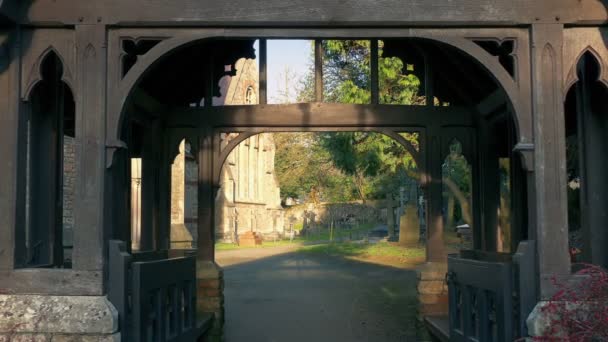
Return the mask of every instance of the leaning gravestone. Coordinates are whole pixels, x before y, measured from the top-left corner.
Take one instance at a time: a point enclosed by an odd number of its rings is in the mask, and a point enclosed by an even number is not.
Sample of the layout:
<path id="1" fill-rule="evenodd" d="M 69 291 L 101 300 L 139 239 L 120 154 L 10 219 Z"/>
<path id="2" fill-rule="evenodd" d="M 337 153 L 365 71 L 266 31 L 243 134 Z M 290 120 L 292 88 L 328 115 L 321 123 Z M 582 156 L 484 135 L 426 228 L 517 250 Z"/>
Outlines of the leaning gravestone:
<path id="1" fill-rule="evenodd" d="M 409 246 L 417 245 L 419 241 L 420 237 L 420 223 L 418 218 L 417 207 L 416 205 L 406 205 L 405 207 L 404 214 L 400 218 L 400 224 L 399 243 L 400 245 Z"/>
<path id="2" fill-rule="evenodd" d="M 389 241 L 394 241 L 396 240 L 395 233 L 395 218 L 394 209 L 398 206 L 393 199 L 392 195 L 391 194 L 387 194 L 386 200 L 387 216 L 388 238 Z"/>

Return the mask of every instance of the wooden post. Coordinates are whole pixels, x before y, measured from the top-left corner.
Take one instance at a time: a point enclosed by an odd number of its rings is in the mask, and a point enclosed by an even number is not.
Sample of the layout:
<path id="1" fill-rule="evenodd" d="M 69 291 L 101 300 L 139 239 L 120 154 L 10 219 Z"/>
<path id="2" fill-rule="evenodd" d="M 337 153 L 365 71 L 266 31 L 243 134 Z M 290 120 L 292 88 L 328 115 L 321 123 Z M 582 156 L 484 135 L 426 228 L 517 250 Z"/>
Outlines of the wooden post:
<path id="1" fill-rule="evenodd" d="M 105 150 L 106 82 L 106 28 L 102 25 L 76 25 L 76 39 L 77 91 L 75 95 L 76 99 L 76 163 L 77 177 L 74 214 L 75 218 L 73 260 L 73 268 L 77 270 L 103 270 L 104 262 L 104 240 L 106 236 L 104 229 L 104 193 L 106 157 Z"/>
<path id="2" fill-rule="evenodd" d="M 474 205 L 480 207 L 481 211 L 481 224 L 476 225 L 475 230 L 480 235 L 475 240 L 476 244 L 475 248 L 490 251 L 496 251 L 497 245 L 497 237 L 498 218 L 497 211 L 500 199 L 500 188 L 499 165 L 497 154 L 497 145 L 492 134 L 492 126 L 482 119 L 480 133 L 480 162 L 479 169 L 482 171 L 476 174 L 482 179 L 477 179 L 473 178 L 473 182 L 481 183 L 480 202 Z"/>
<path id="3" fill-rule="evenodd" d="M 259 63 L 260 67 L 259 72 L 259 104 L 263 105 L 267 103 L 267 46 L 267 39 L 259 39 Z"/>
<path id="4" fill-rule="evenodd" d="M 426 252 L 428 262 L 447 262 L 443 236 L 443 229 L 442 202 L 443 198 L 442 179 L 442 156 L 440 128 L 434 126 L 429 128 L 428 133 L 427 155 L 429 179 L 426 188 L 427 208 L 427 245 Z"/>
<path id="5" fill-rule="evenodd" d="M 323 49 L 322 40 L 318 39 L 315 42 L 315 102 L 323 102 L 324 85 L 323 80 L 323 56 L 324 54 Z"/>
<path id="6" fill-rule="evenodd" d="M 140 244 L 140 250 L 152 250 L 157 247 L 158 241 L 159 217 L 158 213 L 160 207 L 158 202 L 159 194 L 160 165 L 162 161 L 159 157 L 161 150 L 158 137 L 160 133 L 159 122 L 154 122 L 152 126 L 147 128 L 143 138 L 142 162 L 141 197 L 141 221 Z"/>
<path id="7" fill-rule="evenodd" d="M 370 45 L 371 52 L 370 63 L 370 76 L 371 101 L 372 104 L 379 104 L 379 48 L 377 39 L 372 39 Z"/>
<path id="8" fill-rule="evenodd" d="M 159 146 L 161 151 L 159 169 L 159 177 L 158 181 L 159 187 L 159 195 L 158 199 L 159 203 L 159 211 L 158 209 L 159 221 L 158 228 L 156 232 L 156 248 L 159 250 L 166 250 L 170 249 L 171 217 L 171 169 L 172 161 L 169 157 L 169 143 L 170 139 L 169 134 L 169 130 L 161 129 L 161 146 Z"/>
<path id="9" fill-rule="evenodd" d="M 198 195 L 198 236 L 197 247 L 198 249 L 197 258 L 199 262 L 214 262 L 214 240 L 215 242 L 213 217 L 214 211 L 214 197 L 215 189 L 213 175 L 213 162 L 214 158 L 213 140 L 213 130 L 209 127 L 203 127 L 199 132 L 199 152 Z"/>
<path id="10" fill-rule="evenodd" d="M 14 40 L 10 42 L 8 33 L 0 37 L 0 42 L 9 41 L 10 51 L 3 62 L 8 64 L 6 70 L 0 72 L 0 119 L 0 153 L 3 161 L 0 165 L 0 233 L 0 270 L 11 270 L 18 264 L 24 262 L 25 242 L 25 222 L 24 218 L 25 210 L 25 165 L 23 156 L 25 155 L 25 139 L 26 123 L 24 119 L 24 115 L 20 115 L 20 76 L 19 67 L 20 61 L 19 33 L 18 29 L 10 32 Z M 15 230 L 20 226 L 20 232 Z"/>
<path id="11" fill-rule="evenodd" d="M 568 276 L 570 272 L 570 263 L 568 251 L 568 235 L 566 175 L 565 130 L 563 97 L 562 92 L 562 60 L 563 24 L 533 24 L 532 29 L 532 87 L 535 135 L 534 169 L 536 221 L 536 236 L 538 247 L 538 258 L 540 290 L 541 299 L 548 299 L 554 290 L 551 279 Z"/>

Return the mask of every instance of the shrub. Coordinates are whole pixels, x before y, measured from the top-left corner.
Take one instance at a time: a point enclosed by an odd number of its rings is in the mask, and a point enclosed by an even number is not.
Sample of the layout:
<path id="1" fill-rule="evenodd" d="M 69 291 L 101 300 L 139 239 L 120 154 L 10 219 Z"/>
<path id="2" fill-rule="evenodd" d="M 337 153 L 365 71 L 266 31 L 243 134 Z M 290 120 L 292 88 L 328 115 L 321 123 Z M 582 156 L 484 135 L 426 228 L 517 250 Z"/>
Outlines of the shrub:
<path id="1" fill-rule="evenodd" d="M 583 269 L 575 274 L 574 281 L 560 282 L 553 280 L 557 290 L 547 305 L 542 308 L 543 313 L 549 318 L 548 328 L 542 336 L 534 338 L 535 341 L 570 341 L 574 342 L 591 341 L 608 341 L 608 272 L 599 266 L 591 265 L 584 265 Z"/>

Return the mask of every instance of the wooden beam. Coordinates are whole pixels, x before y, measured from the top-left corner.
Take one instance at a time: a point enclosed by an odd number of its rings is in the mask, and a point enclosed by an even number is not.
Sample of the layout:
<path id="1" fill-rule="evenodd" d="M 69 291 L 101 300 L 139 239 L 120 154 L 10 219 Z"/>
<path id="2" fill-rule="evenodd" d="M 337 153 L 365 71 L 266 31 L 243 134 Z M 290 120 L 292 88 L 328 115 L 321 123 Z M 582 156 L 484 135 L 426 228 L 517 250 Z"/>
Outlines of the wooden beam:
<path id="1" fill-rule="evenodd" d="M 580 3 L 568 0 L 497 0 L 487 4 L 476 0 L 429 0 L 412 2 L 404 6 L 402 0 L 385 0 L 380 7 L 375 1 L 363 0 L 329 1 L 325 0 L 270 0 L 262 1 L 240 0 L 218 1 L 182 0 L 167 1 L 153 0 L 105 0 L 92 6 L 84 0 L 38 0 L 25 3 L 23 10 L 23 23 L 34 24 L 58 25 L 101 22 L 112 25 L 137 26 L 191 26 L 198 25 L 219 27 L 224 26 L 327 26 L 423 26 L 472 26 L 517 25 L 541 22 L 556 22 L 556 16 L 563 23 L 605 23 L 608 17 L 601 1 L 584 1 Z"/>
<path id="2" fill-rule="evenodd" d="M 140 109 L 144 110 L 146 113 L 156 117 L 161 113 L 162 113 L 166 106 L 158 101 L 156 98 L 151 96 L 141 88 L 136 88 L 133 92 L 132 97 L 132 101 L 133 105 Z"/>
<path id="3" fill-rule="evenodd" d="M 491 114 L 505 104 L 506 98 L 502 89 L 498 89 L 492 93 L 482 100 L 476 107 L 478 112 L 483 115 L 486 116 Z"/>
<path id="4" fill-rule="evenodd" d="M 0 75 L 0 133 L 0 155 L 3 161 L 0 166 L 0 270 L 8 270 L 14 268 L 16 264 L 23 263 L 25 258 L 25 193 L 26 169 L 25 165 L 26 147 L 26 113 L 22 113 L 19 91 L 21 55 L 19 45 L 8 40 L 8 33 L 2 33 L 0 42 L 9 44 L 12 55 L 16 56 Z"/>
<path id="5" fill-rule="evenodd" d="M 449 126 L 454 125 L 474 126 L 474 110 L 461 107 L 436 107 L 414 106 L 384 105 L 368 105 L 321 103 L 305 103 L 303 104 L 242 106 L 227 106 L 204 108 L 190 108 L 178 109 L 168 112 L 166 123 L 169 127 L 196 127 L 200 125 L 208 125 L 212 127 L 301 127 L 305 126 L 314 127 L 408 127 L 425 127 L 432 124 Z"/>

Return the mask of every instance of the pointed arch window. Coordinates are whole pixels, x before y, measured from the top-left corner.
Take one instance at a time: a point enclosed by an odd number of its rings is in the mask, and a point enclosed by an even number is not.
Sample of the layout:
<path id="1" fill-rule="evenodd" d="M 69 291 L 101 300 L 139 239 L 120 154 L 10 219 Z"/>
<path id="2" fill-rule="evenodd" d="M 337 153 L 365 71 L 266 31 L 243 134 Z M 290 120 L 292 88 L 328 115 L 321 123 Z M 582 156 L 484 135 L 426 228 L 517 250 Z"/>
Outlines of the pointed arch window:
<path id="1" fill-rule="evenodd" d="M 51 50 L 43 60 L 40 66 L 41 81 L 33 88 L 26 106 L 28 110 L 24 132 L 26 147 L 21 170 L 25 185 L 24 212 L 24 228 L 17 232 L 17 243 L 18 267 L 54 267 L 67 268 L 71 267 L 72 237 L 74 226 L 74 211 L 76 178 L 75 111 L 74 98 L 70 89 L 62 79 L 64 70 L 61 59 Z"/>
<path id="2" fill-rule="evenodd" d="M 460 245 L 460 248 L 467 249 L 473 249 L 473 208 L 472 197 L 473 199 L 472 169 L 470 164 L 464 156 L 461 142 L 456 139 L 452 139 L 449 144 L 449 152 L 442 165 L 443 200 L 444 206 L 445 236 L 444 241 L 449 244 L 452 242 Z"/>
<path id="3" fill-rule="evenodd" d="M 576 67 L 578 80 L 568 92 L 565 105 L 566 120 L 566 145 L 569 233 L 571 254 L 574 261 L 591 263 L 608 267 L 608 255 L 605 251 L 605 247 L 608 242 L 608 213 L 605 208 L 608 203 L 608 181 L 605 176 L 608 171 L 608 139 L 608 108 L 605 103 L 608 96 L 608 87 L 601 79 L 601 63 L 593 52 L 587 51 L 580 58 Z"/>

